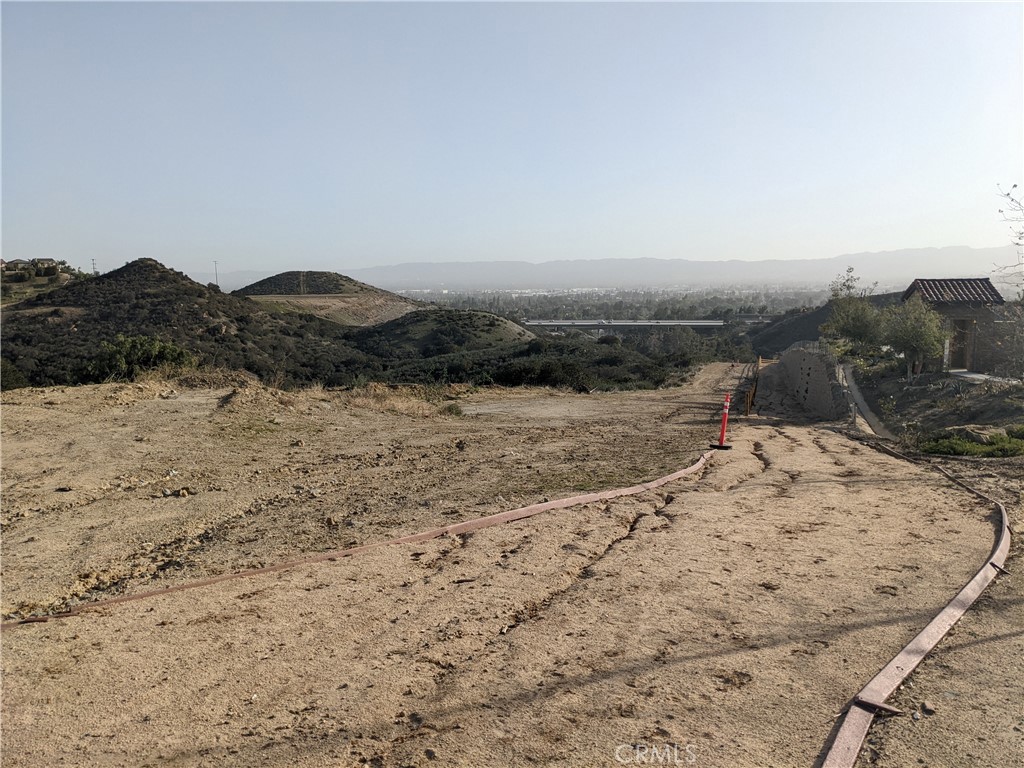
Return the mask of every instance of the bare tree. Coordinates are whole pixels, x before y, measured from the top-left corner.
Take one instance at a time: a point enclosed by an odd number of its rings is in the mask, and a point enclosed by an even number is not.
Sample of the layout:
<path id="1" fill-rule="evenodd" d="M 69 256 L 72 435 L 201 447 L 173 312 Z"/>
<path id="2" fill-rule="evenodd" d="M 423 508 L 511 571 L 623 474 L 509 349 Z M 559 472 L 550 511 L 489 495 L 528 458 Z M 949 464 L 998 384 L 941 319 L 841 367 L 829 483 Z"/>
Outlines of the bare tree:
<path id="1" fill-rule="evenodd" d="M 1017 247 L 1017 263 L 996 268 L 995 272 L 1005 276 L 1019 291 L 1017 299 L 998 308 L 993 339 L 996 348 L 1001 351 L 1001 360 L 996 370 L 1004 376 L 1024 379 L 1024 202 L 1019 191 L 1015 193 L 1018 185 L 1014 184 L 1007 192 L 999 188 L 1000 197 L 1004 200 L 1004 207 L 998 211 L 1010 225 L 1012 241 Z"/>
<path id="2" fill-rule="evenodd" d="M 847 298 L 865 298 L 873 293 L 878 284 L 877 281 L 866 287 L 860 287 L 861 277 L 855 274 L 854 267 L 848 266 L 844 274 L 839 274 L 829 285 L 830 295 L 833 300 Z"/>
<path id="3" fill-rule="evenodd" d="M 1018 185 L 1014 183 L 1007 192 L 998 186 L 1000 196 L 1004 201 L 1004 207 L 998 211 L 1010 225 L 1012 243 L 1017 246 L 1017 263 L 1010 265 L 998 266 L 994 271 L 999 274 L 1004 275 L 1018 288 L 1021 294 L 1020 298 L 1024 299 L 1024 200 L 1019 192 L 1015 193 Z"/>

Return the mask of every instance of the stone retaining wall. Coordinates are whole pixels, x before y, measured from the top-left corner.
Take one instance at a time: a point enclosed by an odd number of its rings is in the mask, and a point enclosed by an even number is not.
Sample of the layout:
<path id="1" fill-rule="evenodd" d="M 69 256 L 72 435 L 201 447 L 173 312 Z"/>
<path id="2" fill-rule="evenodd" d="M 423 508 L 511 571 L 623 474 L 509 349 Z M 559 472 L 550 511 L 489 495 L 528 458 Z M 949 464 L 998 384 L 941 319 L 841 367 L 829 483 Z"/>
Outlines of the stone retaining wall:
<path id="1" fill-rule="evenodd" d="M 836 373 L 836 363 L 830 354 L 823 351 L 815 344 L 793 345 L 780 356 L 779 363 L 783 369 L 786 382 L 791 392 L 805 410 L 825 420 L 844 419 L 848 411 L 847 397 Z"/>

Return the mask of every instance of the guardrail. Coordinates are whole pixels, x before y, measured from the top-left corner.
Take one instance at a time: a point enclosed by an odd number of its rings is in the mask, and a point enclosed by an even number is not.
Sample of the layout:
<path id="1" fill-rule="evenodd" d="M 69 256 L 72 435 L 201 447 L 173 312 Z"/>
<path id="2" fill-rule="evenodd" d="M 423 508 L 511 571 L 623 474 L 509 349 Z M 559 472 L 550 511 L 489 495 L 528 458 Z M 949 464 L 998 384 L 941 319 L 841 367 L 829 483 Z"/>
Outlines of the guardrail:
<path id="1" fill-rule="evenodd" d="M 614 327 L 618 328 L 641 327 L 671 327 L 675 326 L 694 327 L 724 327 L 726 323 L 721 320 L 661 320 L 639 321 L 613 320 L 538 320 L 534 321 L 524 320 L 520 324 L 524 326 L 551 327 L 600 328 Z"/>

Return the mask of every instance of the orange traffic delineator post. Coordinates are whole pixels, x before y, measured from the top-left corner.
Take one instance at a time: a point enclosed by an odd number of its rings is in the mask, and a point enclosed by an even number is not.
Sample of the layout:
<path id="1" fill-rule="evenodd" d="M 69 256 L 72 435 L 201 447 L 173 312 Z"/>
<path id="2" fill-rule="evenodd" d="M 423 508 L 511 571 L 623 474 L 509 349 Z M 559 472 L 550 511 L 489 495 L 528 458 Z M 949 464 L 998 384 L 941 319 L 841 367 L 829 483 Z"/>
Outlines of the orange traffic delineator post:
<path id="1" fill-rule="evenodd" d="M 731 399 L 731 394 L 727 393 L 725 396 L 719 440 L 718 444 L 710 444 L 711 448 L 719 450 L 729 450 L 733 446 L 725 444 L 725 439 Z"/>

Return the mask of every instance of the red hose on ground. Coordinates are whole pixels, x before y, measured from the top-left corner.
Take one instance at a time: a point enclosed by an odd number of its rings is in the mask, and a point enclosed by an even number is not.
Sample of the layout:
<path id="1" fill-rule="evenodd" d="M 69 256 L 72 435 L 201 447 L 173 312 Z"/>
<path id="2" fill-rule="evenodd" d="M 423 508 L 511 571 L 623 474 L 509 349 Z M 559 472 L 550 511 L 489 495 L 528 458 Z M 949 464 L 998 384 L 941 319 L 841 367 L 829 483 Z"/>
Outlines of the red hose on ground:
<path id="1" fill-rule="evenodd" d="M 72 616 L 85 611 L 211 585 L 235 579 L 246 578 L 289 569 L 301 565 L 334 560 L 393 545 L 421 542 L 445 535 L 452 536 L 530 517 L 544 512 L 637 494 L 654 489 L 700 470 L 713 454 L 708 451 L 693 465 L 647 483 L 541 503 L 393 539 L 340 550 L 334 550 L 255 569 L 226 574 L 170 587 L 81 604 L 66 612 L 25 618 L 0 624 L 0 631 L 16 626 Z"/>

